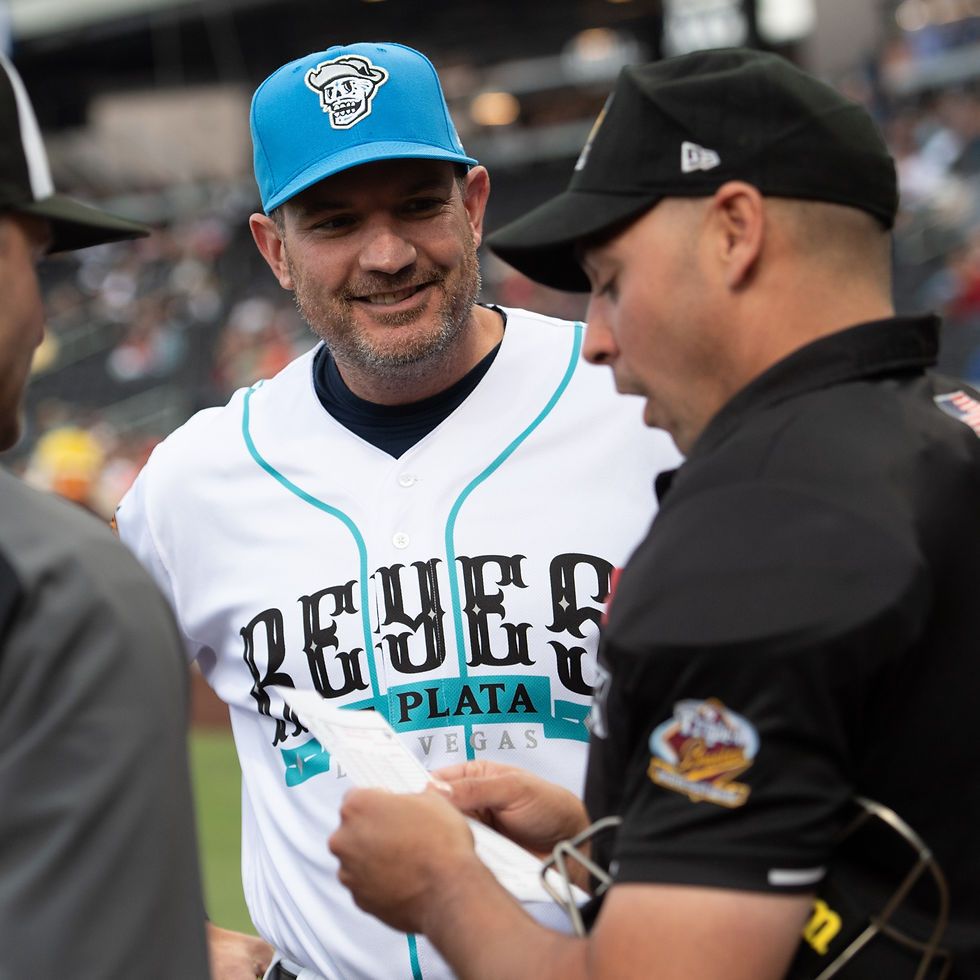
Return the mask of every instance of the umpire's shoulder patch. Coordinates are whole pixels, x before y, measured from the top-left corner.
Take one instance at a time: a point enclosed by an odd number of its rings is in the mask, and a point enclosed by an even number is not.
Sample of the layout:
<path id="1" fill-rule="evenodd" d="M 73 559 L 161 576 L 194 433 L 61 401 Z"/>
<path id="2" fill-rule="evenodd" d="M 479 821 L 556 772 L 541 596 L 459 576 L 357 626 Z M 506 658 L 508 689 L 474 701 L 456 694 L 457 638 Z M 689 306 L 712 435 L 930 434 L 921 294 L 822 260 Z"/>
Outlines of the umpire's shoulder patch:
<path id="1" fill-rule="evenodd" d="M 954 392 L 934 396 L 934 402 L 946 414 L 968 426 L 980 437 L 980 402 L 960 390 Z"/>
<path id="2" fill-rule="evenodd" d="M 693 802 L 704 801 L 728 808 L 736 808 L 745 804 L 751 791 L 747 784 L 736 782 L 735 778 L 750 768 L 759 749 L 759 736 L 754 726 L 745 718 L 729 709 L 715 697 L 704 700 L 688 699 L 675 703 L 673 717 L 657 726 L 650 735 L 651 760 L 648 769 L 648 776 L 656 785 L 688 797 Z"/>

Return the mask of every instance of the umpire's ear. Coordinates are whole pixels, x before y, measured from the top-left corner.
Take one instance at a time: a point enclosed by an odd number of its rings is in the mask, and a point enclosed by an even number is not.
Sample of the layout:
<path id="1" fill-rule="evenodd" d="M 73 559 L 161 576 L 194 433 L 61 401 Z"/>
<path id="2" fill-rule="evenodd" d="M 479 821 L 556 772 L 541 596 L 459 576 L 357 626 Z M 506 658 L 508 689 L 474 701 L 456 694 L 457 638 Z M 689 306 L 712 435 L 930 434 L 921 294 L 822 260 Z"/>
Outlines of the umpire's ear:
<path id="1" fill-rule="evenodd" d="M 767 233 L 767 213 L 763 196 L 755 186 L 733 179 L 719 187 L 708 203 L 708 227 L 714 233 L 710 241 L 714 247 L 712 253 L 716 259 L 726 288 L 732 291 L 739 291 L 752 282 L 757 272 Z"/>
<path id="2" fill-rule="evenodd" d="M 256 246 L 283 288 L 292 290 L 294 286 L 286 261 L 283 241 L 276 221 L 262 213 L 253 213 L 249 219 L 249 224 Z"/>

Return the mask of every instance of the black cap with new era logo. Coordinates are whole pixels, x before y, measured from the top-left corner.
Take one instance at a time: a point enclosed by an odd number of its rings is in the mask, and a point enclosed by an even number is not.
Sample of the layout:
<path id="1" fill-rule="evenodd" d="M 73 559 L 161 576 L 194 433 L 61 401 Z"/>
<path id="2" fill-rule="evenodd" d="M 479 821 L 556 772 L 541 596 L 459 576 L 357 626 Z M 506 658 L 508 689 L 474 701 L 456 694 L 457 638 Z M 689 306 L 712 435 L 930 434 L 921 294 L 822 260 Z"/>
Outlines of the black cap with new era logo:
<path id="1" fill-rule="evenodd" d="M 873 120 L 863 108 L 777 55 L 742 49 L 717 49 L 624 69 L 579 159 L 567 191 L 490 236 L 487 244 L 496 254 L 533 279 L 555 288 L 578 291 L 590 288 L 575 256 L 575 244 L 636 218 L 665 197 L 707 197 L 728 180 L 745 180 L 766 195 L 841 204 L 867 211 L 890 229 L 899 203 L 894 163 Z"/>
<path id="2" fill-rule="evenodd" d="M 20 76 L 7 58 L 0 53 L 0 212 L 16 212 L 35 215 L 48 221 L 51 231 L 50 252 L 72 250 L 98 244 L 144 236 L 150 231 L 142 225 L 106 213 L 54 192 L 47 158 L 34 112 Z"/>

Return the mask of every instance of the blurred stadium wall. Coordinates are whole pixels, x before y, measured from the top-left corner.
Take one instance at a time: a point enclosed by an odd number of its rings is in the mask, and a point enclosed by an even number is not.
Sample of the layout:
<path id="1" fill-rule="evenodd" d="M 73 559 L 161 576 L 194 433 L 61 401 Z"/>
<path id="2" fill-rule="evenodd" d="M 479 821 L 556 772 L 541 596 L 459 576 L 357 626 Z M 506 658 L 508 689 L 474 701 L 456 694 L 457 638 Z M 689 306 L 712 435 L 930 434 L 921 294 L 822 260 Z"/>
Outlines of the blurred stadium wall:
<path id="1" fill-rule="evenodd" d="M 199 408 L 223 402 L 231 391 L 276 371 L 312 340 L 258 257 L 247 232 L 247 216 L 257 205 L 249 152 L 246 109 L 254 87 L 275 67 L 312 49 L 357 39 L 396 40 L 424 49 L 438 65 L 464 143 L 491 171 L 494 188 L 487 220 L 491 230 L 561 187 L 621 64 L 703 46 L 746 44 L 778 50 L 866 103 L 877 116 L 898 159 L 904 202 L 896 243 L 896 299 L 901 310 L 936 308 L 946 315 L 942 367 L 967 379 L 980 380 L 980 0 L 537 0 L 461 0 L 451 5 L 415 0 L 0 0 L 0 35 L 29 86 L 51 153 L 56 182 L 63 188 L 154 224 L 156 235 L 135 245 L 101 247 L 45 265 L 49 334 L 35 361 L 27 439 L 1 462 L 107 517 L 155 442 Z M 573 317 L 583 314 L 583 298 L 545 291 L 485 256 L 485 299 Z"/>

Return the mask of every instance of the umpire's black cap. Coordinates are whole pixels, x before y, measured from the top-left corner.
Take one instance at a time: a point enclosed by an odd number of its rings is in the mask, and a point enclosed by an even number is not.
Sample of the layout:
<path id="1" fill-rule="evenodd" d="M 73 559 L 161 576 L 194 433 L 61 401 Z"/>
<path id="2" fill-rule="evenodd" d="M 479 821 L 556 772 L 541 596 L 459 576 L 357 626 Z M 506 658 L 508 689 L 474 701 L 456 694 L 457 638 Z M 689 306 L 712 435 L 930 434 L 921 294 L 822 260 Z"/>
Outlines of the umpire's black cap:
<path id="1" fill-rule="evenodd" d="M 54 192 L 49 165 L 34 112 L 20 76 L 9 60 L 0 53 L 0 211 L 32 214 L 47 219 L 51 229 L 50 252 L 72 250 L 103 243 L 139 237 L 149 234 L 149 229 L 139 224 L 106 213 Z"/>
<path id="2" fill-rule="evenodd" d="M 845 204 L 873 214 L 886 229 L 892 227 L 899 202 L 895 165 L 873 120 L 863 108 L 777 55 L 744 49 L 716 49 L 624 69 L 579 158 L 567 191 L 489 236 L 488 246 L 500 257 L 534 280 L 559 289 L 581 291 L 590 288 L 575 255 L 576 245 L 641 215 L 664 197 L 708 197 L 725 182 L 736 178 L 753 184 L 765 195 Z"/>

